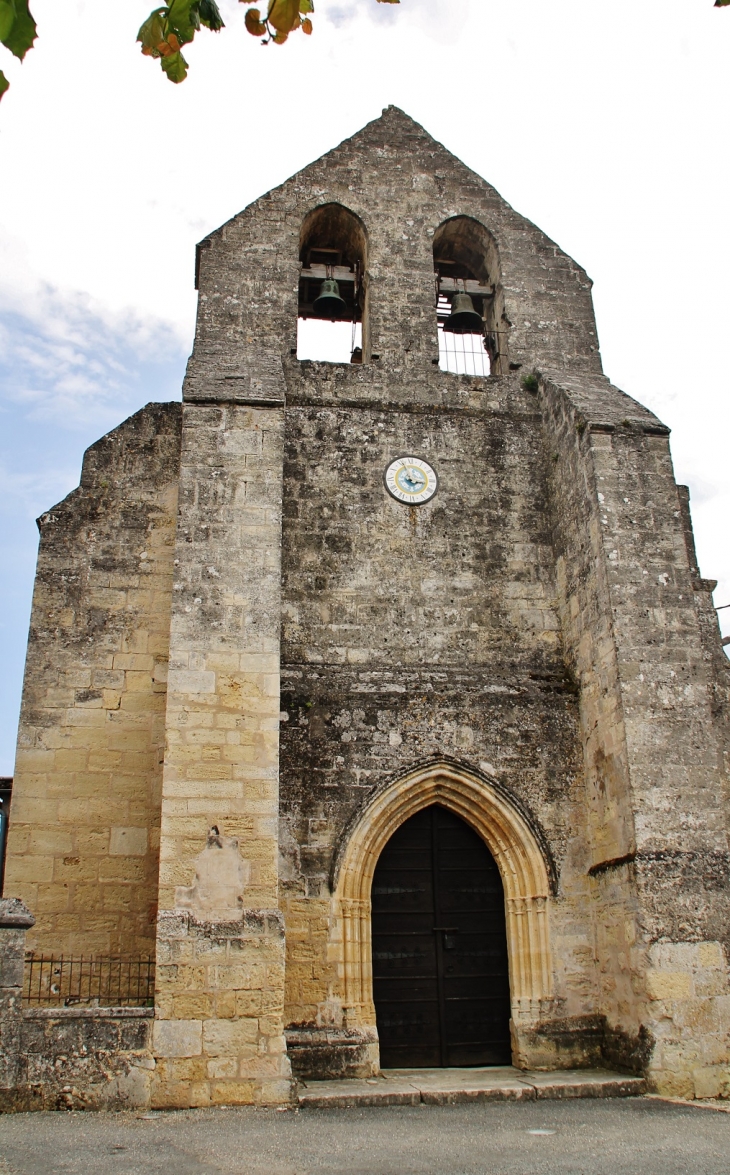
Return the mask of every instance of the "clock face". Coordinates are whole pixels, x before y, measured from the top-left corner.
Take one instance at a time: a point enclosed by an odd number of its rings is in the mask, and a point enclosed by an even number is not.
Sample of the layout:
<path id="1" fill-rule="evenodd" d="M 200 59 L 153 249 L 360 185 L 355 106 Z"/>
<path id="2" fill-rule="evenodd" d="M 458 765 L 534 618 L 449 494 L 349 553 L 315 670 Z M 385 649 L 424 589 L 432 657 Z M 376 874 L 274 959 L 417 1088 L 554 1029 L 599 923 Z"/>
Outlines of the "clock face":
<path id="1" fill-rule="evenodd" d="M 436 472 L 428 462 L 415 456 L 404 455 L 391 462 L 385 471 L 384 478 L 387 490 L 399 502 L 412 505 L 422 504 L 430 500 L 435 494 L 438 488 L 438 478 Z"/>

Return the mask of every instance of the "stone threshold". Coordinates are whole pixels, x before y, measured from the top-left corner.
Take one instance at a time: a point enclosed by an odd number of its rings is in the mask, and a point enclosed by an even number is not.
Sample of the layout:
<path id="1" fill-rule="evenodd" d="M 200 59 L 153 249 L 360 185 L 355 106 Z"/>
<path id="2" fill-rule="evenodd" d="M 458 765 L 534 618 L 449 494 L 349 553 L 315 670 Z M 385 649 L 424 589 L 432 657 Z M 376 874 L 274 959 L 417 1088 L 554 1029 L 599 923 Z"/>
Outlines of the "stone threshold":
<path id="1" fill-rule="evenodd" d="M 540 1099 L 595 1098 L 638 1096 L 646 1092 L 646 1080 L 635 1075 L 603 1070 L 522 1071 L 510 1066 L 475 1068 L 383 1070 L 379 1077 L 367 1079 L 348 1079 L 299 1082 L 298 1102 L 301 1107 L 326 1108 L 420 1104 L 447 1105 L 477 1101 L 510 1100 L 532 1101 Z"/>

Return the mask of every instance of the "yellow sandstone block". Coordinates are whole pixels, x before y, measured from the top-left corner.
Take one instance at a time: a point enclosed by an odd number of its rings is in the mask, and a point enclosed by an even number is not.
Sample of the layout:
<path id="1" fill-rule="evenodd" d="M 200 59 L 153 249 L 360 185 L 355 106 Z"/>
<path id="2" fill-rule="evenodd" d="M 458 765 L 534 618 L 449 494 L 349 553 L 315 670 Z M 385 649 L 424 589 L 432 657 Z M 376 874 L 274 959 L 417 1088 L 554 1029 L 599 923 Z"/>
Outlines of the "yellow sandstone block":
<path id="1" fill-rule="evenodd" d="M 113 668 L 134 671 L 144 671 L 151 674 L 154 668 L 154 657 L 146 652 L 144 653 L 116 653 L 113 658 Z"/>
<path id="2" fill-rule="evenodd" d="M 172 1081 L 198 1082 L 205 1081 L 207 1076 L 205 1058 L 196 1056 L 192 1057 L 166 1057 L 166 1066 Z"/>
<path id="3" fill-rule="evenodd" d="M 255 1104 L 256 1100 L 255 1093 L 255 1085 L 253 1081 L 238 1082 L 232 1081 L 211 1083 L 211 1104 L 218 1105 L 246 1105 Z"/>
<path id="4" fill-rule="evenodd" d="M 152 683 L 150 691 L 126 692 L 121 696 L 120 713 L 131 717 L 139 715 L 141 719 L 148 718 L 158 718 L 164 715 L 166 706 L 166 697 L 165 692 Z"/>
<path id="5" fill-rule="evenodd" d="M 20 748 L 17 755 L 16 770 L 16 780 L 26 772 L 33 773 L 46 773 L 54 770 L 56 765 L 56 757 L 57 751 L 49 750 L 32 750 Z"/>
<path id="6" fill-rule="evenodd" d="M 122 643 L 121 650 L 122 654 L 129 653 L 144 653 L 148 652 L 148 634 L 145 628 L 140 628 L 127 633 L 122 639 Z"/>
<path id="7" fill-rule="evenodd" d="M 120 765 L 122 757 L 122 752 L 109 750 L 106 746 L 89 749 L 88 769 L 93 772 L 111 771 L 115 769 Z"/>
<path id="8" fill-rule="evenodd" d="M 650 969 L 647 973 L 647 989 L 650 1000 L 672 1000 L 689 998 L 692 994 L 692 977 L 686 972 L 664 972 Z"/>
<path id="9" fill-rule="evenodd" d="M 172 1006 L 173 1008 L 172 1015 L 175 1020 L 195 1019 L 206 1020 L 213 1016 L 213 1002 L 211 996 L 205 993 L 195 994 L 191 993 L 173 994 Z"/>
<path id="10" fill-rule="evenodd" d="M 207 1061 L 207 1071 L 209 1079 L 234 1079 L 238 1074 L 238 1061 L 237 1057 L 221 1057 Z"/>
<path id="11" fill-rule="evenodd" d="M 219 993 L 215 997 L 215 1005 L 214 1016 L 218 1019 L 232 1019 L 241 1014 L 237 1012 L 236 1001 L 236 993 L 232 991 L 224 991 Z"/>
<path id="12" fill-rule="evenodd" d="M 106 797 L 97 797 L 87 796 L 82 799 L 76 800 L 63 800 L 58 803 L 57 818 L 59 822 L 78 825 L 82 819 L 85 824 L 107 827 L 111 824 L 123 824 L 127 811 L 126 805 Z"/>
<path id="13" fill-rule="evenodd" d="M 168 1081 L 164 1070 L 158 1061 L 157 1068 L 153 1079 L 150 1104 L 153 1109 L 172 1109 L 179 1108 L 184 1109 L 188 1108 L 189 1100 L 188 1092 L 189 1088 L 186 1083 Z"/>
<path id="14" fill-rule="evenodd" d="M 720 942 L 701 942 L 698 947 L 698 955 L 700 966 L 708 968 L 723 968 L 725 963 L 724 952 Z"/>
<path id="15" fill-rule="evenodd" d="M 110 913 L 112 920 L 116 916 L 120 918 L 123 912 L 128 912 L 134 908 L 134 898 L 135 888 L 130 886 L 115 885 L 107 882 L 99 885 L 103 908 Z"/>
<path id="16" fill-rule="evenodd" d="M 13 831 L 12 836 L 9 842 L 9 851 L 15 856 L 20 856 L 27 853 L 32 831 L 31 827 L 27 825 L 21 825 L 15 824 Z"/>
<path id="17" fill-rule="evenodd" d="M 260 1015 L 263 1009 L 264 1000 L 262 992 L 254 990 L 248 991 L 243 991 L 239 990 L 234 993 L 235 999 L 235 1013 L 237 1017 L 256 1017 Z"/>
<path id="18" fill-rule="evenodd" d="M 99 878 L 101 882 L 116 882 L 123 881 L 129 883 L 139 883 L 145 880 L 145 862 L 142 858 L 125 856 L 114 858 L 110 857 L 98 859 Z"/>
<path id="19" fill-rule="evenodd" d="M 7 876 L 5 882 L 7 892 L 11 884 L 22 884 L 27 882 L 35 884 L 52 881 L 54 874 L 54 858 L 27 855 L 23 857 L 13 857 L 8 862 Z"/>
<path id="20" fill-rule="evenodd" d="M 691 1071 L 694 1085 L 694 1098 L 715 1098 L 721 1097 L 725 1081 L 725 1073 L 720 1065 L 708 1067 L 696 1068 Z"/>
<path id="21" fill-rule="evenodd" d="M 34 913 L 62 913 L 67 911 L 70 892 L 68 886 L 51 884 L 38 885 L 36 892 L 35 904 L 33 908 Z"/>
<path id="22" fill-rule="evenodd" d="M 269 1105 L 280 1105 L 290 1103 L 292 1096 L 292 1088 L 288 1076 L 277 1080 L 262 1082 L 259 1098 L 260 1104 Z"/>
<path id="23" fill-rule="evenodd" d="M 85 771 L 87 764 L 89 751 L 85 749 L 76 749 L 72 750 L 58 749 L 55 753 L 55 757 L 54 770 L 60 772 L 64 772 Z"/>
<path id="24" fill-rule="evenodd" d="M 87 730 L 103 727 L 107 720 L 107 716 L 100 706 L 98 709 L 73 708 L 65 711 L 65 722 L 69 727 Z M 87 738 L 87 734 L 80 737 Z"/>
<path id="25" fill-rule="evenodd" d="M 104 855 L 108 853 L 110 829 L 97 829 L 79 828 L 74 835 L 76 853 L 80 856 Z"/>
<path id="26" fill-rule="evenodd" d="M 111 830 L 109 853 L 113 856 L 131 856 L 136 857 L 145 855 L 148 847 L 148 836 L 146 827 L 115 826 Z"/>
<path id="27" fill-rule="evenodd" d="M 40 856 L 66 854 L 71 853 L 73 848 L 73 839 L 70 832 L 59 828 L 35 828 L 30 832 L 28 850 L 29 854 Z"/>
<path id="28" fill-rule="evenodd" d="M 206 1080 L 204 1082 L 192 1082 L 189 1087 L 189 1103 L 190 1107 L 201 1108 L 211 1105 L 210 1092 L 210 1085 Z"/>
<path id="29" fill-rule="evenodd" d="M 150 736 L 149 731 L 142 729 L 135 729 L 113 728 L 108 734 L 107 748 L 112 751 L 145 751 L 149 750 Z"/>
<path id="30" fill-rule="evenodd" d="M 258 1039 L 258 1024 L 255 1019 L 224 1020 L 209 1020 L 203 1022 L 203 1051 L 208 1057 L 223 1056 L 239 1056 L 247 1050 L 247 1046 L 256 1046 Z"/>

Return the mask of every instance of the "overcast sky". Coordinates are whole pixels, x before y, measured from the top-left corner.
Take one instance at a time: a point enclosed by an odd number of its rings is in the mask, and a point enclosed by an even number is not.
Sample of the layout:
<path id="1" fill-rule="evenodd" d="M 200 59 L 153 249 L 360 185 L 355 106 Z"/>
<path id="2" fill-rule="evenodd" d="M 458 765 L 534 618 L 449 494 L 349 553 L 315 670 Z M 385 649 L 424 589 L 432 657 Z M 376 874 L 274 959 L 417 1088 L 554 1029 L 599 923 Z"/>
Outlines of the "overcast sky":
<path id="1" fill-rule="evenodd" d="M 316 0 L 314 36 L 264 48 L 243 29 L 244 8 L 233 0 L 221 4 L 227 28 L 217 35 L 203 32 L 186 51 L 192 70 L 186 83 L 173 87 L 133 41 L 152 0 L 32 0 L 41 38 L 22 66 L 3 54 L 11 88 L 0 106 L 0 487 L 1 567 L 0 775 L 11 772 L 37 541 L 34 518 L 76 486 L 84 448 L 149 400 L 176 399 L 195 324 L 194 245 L 206 233 L 394 104 L 402 107 L 581 263 L 592 278 L 605 371 L 615 383 L 658 413 L 673 430 L 672 445 L 678 480 L 690 485 L 702 573 L 719 581 L 715 604 L 730 603 L 728 439 L 730 435 L 730 208 L 728 204 L 728 79 L 730 75 L 730 11 L 700 0 L 403 0 L 398 7 L 367 0 Z"/>

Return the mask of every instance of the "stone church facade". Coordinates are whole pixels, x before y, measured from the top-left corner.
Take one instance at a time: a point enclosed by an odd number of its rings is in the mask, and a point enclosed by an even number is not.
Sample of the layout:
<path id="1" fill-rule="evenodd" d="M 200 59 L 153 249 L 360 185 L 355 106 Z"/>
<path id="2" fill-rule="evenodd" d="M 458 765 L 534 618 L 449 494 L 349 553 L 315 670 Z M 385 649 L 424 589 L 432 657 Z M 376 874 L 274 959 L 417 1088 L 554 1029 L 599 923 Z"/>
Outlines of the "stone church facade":
<path id="1" fill-rule="evenodd" d="M 151 403 L 87 450 L 79 488 L 43 516 L 10 823 L 4 894 L 20 898 L 36 918 L 26 945 L 38 954 L 157 957 L 157 980 L 143 1096 L 159 1107 L 288 1101 L 293 1078 L 378 1073 L 385 997 L 371 943 L 373 875 L 397 831 L 431 808 L 478 836 L 498 870 L 505 947 L 508 1050 L 518 1068 L 604 1066 L 644 1073 L 656 1090 L 693 1096 L 730 1094 L 730 857 L 728 851 L 727 710 L 729 678 L 708 582 L 696 567 L 687 490 L 675 485 L 666 426 L 603 376 L 588 277 L 574 261 L 406 115 L 391 106 L 376 121 L 230 220 L 197 248 L 198 322 L 181 403 Z M 330 363 L 296 358 L 303 273 L 340 275 L 362 329 L 360 362 Z M 490 372 L 485 378 L 439 368 L 433 271 L 471 290 L 484 316 Z M 438 492 L 415 506 L 394 498 L 383 476 L 403 455 L 416 457 L 438 476 Z M 398 885 L 383 885 L 398 926 Z"/>

